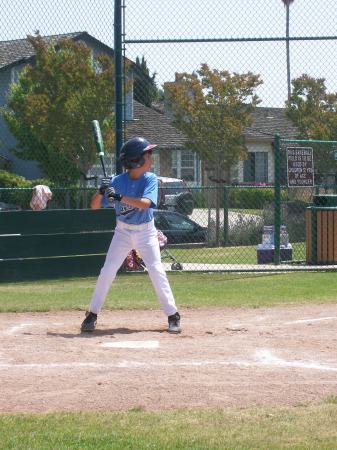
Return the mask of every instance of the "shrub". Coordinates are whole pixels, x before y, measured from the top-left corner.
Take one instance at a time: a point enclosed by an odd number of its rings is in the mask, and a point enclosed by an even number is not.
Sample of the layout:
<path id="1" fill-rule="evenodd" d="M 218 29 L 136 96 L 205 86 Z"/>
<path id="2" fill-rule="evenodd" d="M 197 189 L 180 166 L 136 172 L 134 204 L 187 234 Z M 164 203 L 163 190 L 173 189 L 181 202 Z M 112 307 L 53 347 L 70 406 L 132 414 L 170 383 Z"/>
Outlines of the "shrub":
<path id="1" fill-rule="evenodd" d="M 31 196 L 30 182 L 23 177 L 16 174 L 11 173 L 4 170 L 0 170 L 0 188 L 13 188 L 13 190 L 0 190 L 0 201 L 6 203 L 14 204 L 19 206 L 22 208 L 26 208 L 28 203 Z"/>
<path id="2" fill-rule="evenodd" d="M 53 198 L 49 203 L 49 209 L 77 209 L 90 208 L 90 203 L 92 195 L 97 191 L 97 188 L 81 188 L 76 187 L 72 188 L 58 188 L 52 189 L 53 194 Z"/>
<path id="3" fill-rule="evenodd" d="M 281 204 L 281 210 L 282 222 L 286 224 L 289 236 L 290 242 L 302 242 L 306 240 L 306 217 L 305 215 L 308 204 L 305 202 L 298 200 L 295 201 L 287 202 Z"/>
<path id="4" fill-rule="evenodd" d="M 3 202 L 17 205 L 21 207 L 21 209 L 28 209 L 29 205 L 32 195 L 32 188 L 37 185 L 42 184 L 47 185 L 52 188 L 53 184 L 50 180 L 42 179 L 28 180 L 21 176 L 4 170 L 0 170 L 0 201 Z M 5 188 L 7 190 L 1 190 L 1 188 Z"/>
<path id="5" fill-rule="evenodd" d="M 30 187 L 30 182 L 23 177 L 19 175 L 9 172 L 5 170 L 0 170 L 0 188 L 21 188 Z"/>
<path id="6" fill-rule="evenodd" d="M 229 232 L 229 245 L 233 246 L 236 245 L 240 246 L 247 245 L 256 245 L 261 242 L 263 223 L 260 217 L 255 216 L 251 215 L 246 215 L 238 214 L 234 224 L 230 227 Z"/>
<path id="7" fill-rule="evenodd" d="M 281 221 L 283 225 L 286 225 L 289 236 L 290 242 L 301 242 L 305 241 L 306 237 L 306 223 L 305 212 L 308 205 L 306 202 L 300 201 L 299 200 L 295 201 L 281 202 Z M 272 202 L 270 203 L 266 203 L 263 210 L 263 219 L 265 225 L 274 225 L 274 203 Z"/>
<path id="8" fill-rule="evenodd" d="M 263 209 L 266 204 L 274 202 L 274 187 L 265 188 L 267 187 L 253 187 L 249 186 L 245 187 L 232 187 L 228 187 L 229 208 L 246 209 Z M 202 208 L 213 207 L 215 206 L 212 201 L 215 198 L 217 190 L 216 189 L 210 190 L 202 188 L 200 189 L 192 189 L 192 192 L 195 208 Z M 288 194 L 287 191 L 281 191 L 281 200 L 285 202 L 288 198 Z M 211 201 L 208 197 L 211 192 Z M 219 187 L 222 191 L 224 188 Z"/>
<path id="9" fill-rule="evenodd" d="M 263 221 L 261 217 L 253 215 L 236 213 L 229 222 L 228 237 L 228 246 L 237 246 L 256 245 L 261 242 L 262 237 Z M 211 219 L 209 223 L 208 232 L 208 245 L 216 245 L 215 230 L 216 225 L 214 219 Z M 220 226 L 220 241 L 223 241 L 224 228 L 223 223 Z"/>
<path id="10" fill-rule="evenodd" d="M 266 188 L 250 187 L 244 188 L 240 187 L 236 188 L 230 188 L 229 195 L 229 204 L 230 208 L 257 209 L 263 209 L 264 205 L 274 201 L 274 188 Z M 285 200 L 287 197 L 287 193 L 282 190 L 281 195 L 282 200 Z"/>

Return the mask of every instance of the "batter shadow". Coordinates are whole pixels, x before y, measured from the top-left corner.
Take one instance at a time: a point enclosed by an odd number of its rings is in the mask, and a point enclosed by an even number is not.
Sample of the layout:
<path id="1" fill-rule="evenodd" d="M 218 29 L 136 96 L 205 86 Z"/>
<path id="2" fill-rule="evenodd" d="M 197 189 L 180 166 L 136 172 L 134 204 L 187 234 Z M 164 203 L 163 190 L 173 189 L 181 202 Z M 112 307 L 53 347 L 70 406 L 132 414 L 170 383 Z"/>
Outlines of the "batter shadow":
<path id="1" fill-rule="evenodd" d="M 118 328 L 111 329 L 97 329 L 94 331 L 89 333 L 87 332 L 69 333 L 47 332 L 47 336 L 60 337 L 69 339 L 76 338 L 88 338 L 96 336 L 103 336 L 110 335 L 108 336 L 119 335 L 125 335 L 139 333 L 165 333 L 168 331 L 165 329 L 140 329 Z"/>

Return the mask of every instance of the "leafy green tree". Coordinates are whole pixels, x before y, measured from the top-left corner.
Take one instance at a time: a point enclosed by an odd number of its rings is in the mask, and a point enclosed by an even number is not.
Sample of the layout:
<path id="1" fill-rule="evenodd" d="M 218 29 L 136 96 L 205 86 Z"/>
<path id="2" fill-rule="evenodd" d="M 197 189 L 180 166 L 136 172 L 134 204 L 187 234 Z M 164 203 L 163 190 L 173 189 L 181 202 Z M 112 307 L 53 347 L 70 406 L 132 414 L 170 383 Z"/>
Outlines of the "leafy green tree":
<path id="1" fill-rule="evenodd" d="M 209 167 L 216 171 L 216 177 L 225 179 L 229 183 L 231 176 L 231 170 L 246 154 L 246 150 L 243 133 L 245 128 L 252 123 L 251 113 L 259 102 L 258 98 L 254 93 L 254 89 L 262 83 L 259 76 L 251 73 L 241 74 L 225 71 L 211 70 L 207 64 L 202 64 L 200 69 L 195 73 L 177 73 L 175 83 L 166 83 L 168 101 L 173 113 L 173 124 L 187 137 L 186 147 L 194 151 L 204 163 L 206 167 Z"/>
<path id="2" fill-rule="evenodd" d="M 337 93 L 328 93 L 326 87 L 324 78 L 314 78 L 304 74 L 292 81 L 293 87 L 293 91 L 289 101 L 286 103 L 287 107 L 286 111 L 289 118 L 295 123 L 299 130 L 300 137 L 304 139 L 327 140 L 337 140 Z M 331 156 L 332 147 L 328 145 L 315 145 L 314 157 L 316 170 L 322 175 L 330 173 L 337 173 L 337 167 Z"/>
<path id="3" fill-rule="evenodd" d="M 103 131 L 107 150 L 112 149 L 114 142 L 113 120 L 114 116 L 112 111 L 114 98 L 114 68 L 111 59 L 105 54 L 98 55 L 94 64 L 91 50 L 81 43 L 77 43 L 69 39 L 62 39 L 55 45 L 47 45 L 40 35 L 26 37 L 35 49 L 36 57 L 35 63 L 26 67 L 22 72 L 17 83 L 12 85 L 9 93 L 7 106 L 3 113 L 10 130 L 19 142 L 15 152 L 21 159 L 37 161 L 44 176 L 61 185 L 75 184 L 80 178 L 81 174 L 85 174 L 97 159 L 96 149 L 93 141 L 91 123 L 93 119 L 99 120 Z"/>
<path id="4" fill-rule="evenodd" d="M 138 55 L 135 62 L 134 73 L 134 99 L 146 106 L 150 107 L 152 103 L 158 98 L 159 94 L 155 79 L 156 73 L 151 75 L 146 61 L 144 55 L 140 61 Z"/>
<path id="5" fill-rule="evenodd" d="M 194 151 L 204 163 L 204 167 L 215 179 L 229 183 L 231 179 L 231 172 L 240 159 L 244 159 L 246 155 L 246 150 L 244 138 L 244 128 L 251 124 L 252 120 L 251 114 L 260 99 L 253 92 L 262 82 L 259 76 L 249 72 L 244 74 L 232 73 L 225 70 L 211 70 L 207 64 L 202 64 L 199 70 L 195 73 L 177 73 L 175 83 L 166 83 L 167 98 L 173 114 L 173 123 L 186 137 L 186 147 Z M 221 205 L 222 193 L 219 189 L 216 198 L 216 240 L 219 241 L 219 209 Z"/>

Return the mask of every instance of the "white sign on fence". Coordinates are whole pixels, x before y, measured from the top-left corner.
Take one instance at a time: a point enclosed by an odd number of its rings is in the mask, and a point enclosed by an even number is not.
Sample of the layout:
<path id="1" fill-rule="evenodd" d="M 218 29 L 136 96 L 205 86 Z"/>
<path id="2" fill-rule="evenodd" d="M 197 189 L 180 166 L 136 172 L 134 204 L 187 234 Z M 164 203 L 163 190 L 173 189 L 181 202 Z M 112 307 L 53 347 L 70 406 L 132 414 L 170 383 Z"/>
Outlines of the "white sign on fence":
<path id="1" fill-rule="evenodd" d="M 287 147 L 287 167 L 288 187 L 310 187 L 314 186 L 314 173 L 313 152 L 313 148 L 309 147 Z"/>

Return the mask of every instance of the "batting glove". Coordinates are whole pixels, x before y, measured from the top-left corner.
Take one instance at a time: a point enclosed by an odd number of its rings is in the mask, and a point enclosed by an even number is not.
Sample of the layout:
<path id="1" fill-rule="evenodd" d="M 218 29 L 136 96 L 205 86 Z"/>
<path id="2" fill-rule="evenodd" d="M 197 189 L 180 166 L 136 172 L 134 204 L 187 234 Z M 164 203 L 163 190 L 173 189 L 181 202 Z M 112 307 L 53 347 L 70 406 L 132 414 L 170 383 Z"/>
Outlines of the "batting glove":
<path id="1" fill-rule="evenodd" d="M 111 178 L 109 177 L 105 177 L 101 179 L 101 184 L 99 188 L 99 193 L 102 195 L 104 195 L 106 190 L 110 185 L 111 181 Z"/>
<path id="2" fill-rule="evenodd" d="M 115 192 L 115 189 L 112 187 L 108 187 L 107 189 L 106 187 L 105 194 L 106 198 L 113 198 L 114 200 L 121 201 L 122 197 L 123 196 Z"/>

